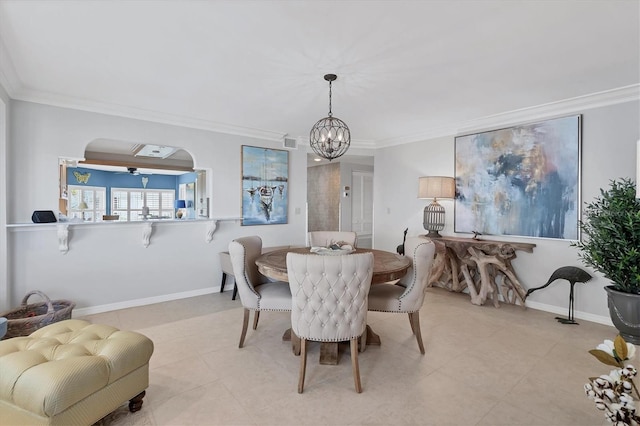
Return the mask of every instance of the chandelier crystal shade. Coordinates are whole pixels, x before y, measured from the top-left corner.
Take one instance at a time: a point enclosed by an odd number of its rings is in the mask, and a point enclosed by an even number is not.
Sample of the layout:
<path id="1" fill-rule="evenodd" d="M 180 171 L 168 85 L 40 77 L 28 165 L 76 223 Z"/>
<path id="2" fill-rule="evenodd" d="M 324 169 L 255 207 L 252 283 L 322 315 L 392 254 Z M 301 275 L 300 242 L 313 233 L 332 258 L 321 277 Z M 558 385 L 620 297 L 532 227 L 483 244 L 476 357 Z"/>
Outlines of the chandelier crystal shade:
<path id="1" fill-rule="evenodd" d="M 332 116 L 332 82 L 338 78 L 335 74 L 326 74 L 324 79 L 329 82 L 329 111 L 328 116 L 318 121 L 312 128 L 310 132 L 310 146 L 317 155 L 330 161 L 343 155 L 348 149 L 350 145 L 350 130 L 346 123 L 338 118 Z"/>

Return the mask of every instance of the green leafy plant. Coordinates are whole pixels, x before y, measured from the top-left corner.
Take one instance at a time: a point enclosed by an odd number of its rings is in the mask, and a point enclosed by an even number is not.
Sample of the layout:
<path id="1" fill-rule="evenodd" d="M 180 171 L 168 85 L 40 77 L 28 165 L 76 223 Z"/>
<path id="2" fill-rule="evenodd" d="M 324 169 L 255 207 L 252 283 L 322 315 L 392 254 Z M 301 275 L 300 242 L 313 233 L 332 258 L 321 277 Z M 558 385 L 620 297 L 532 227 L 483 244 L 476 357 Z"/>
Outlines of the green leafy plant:
<path id="1" fill-rule="evenodd" d="M 625 361 L 633 360 L 635 353 L 635 346 L 626 342 L 619 334 L 614 341 L 606 340 L 595 349 L 588 351 L 601 362 L 617 368 L 608 374 L 589 378 L 589 383 L 584 385 L 584 390 L 587 396 L 594 401 L 597 409 L 604 411 L 607 420 L 617 426 L 628 426 L 640 424 L 640 418 L 636 409 L 636 399 L 639 395 L 633 379 L 638 371 L 631 365 L 625 365 Z"/>
<path id="2" fill-rule="evenodd" d="M 612 281 L 614 289 L 626 293 L 640 294 L 640 200 L 636 198 L 635 183 L 629 179 L 624 178 L 612 181 L 608 190 L 600 189 L 601 195 L 586 206 L 583 219 L 580 223 L 580 227 L 583 233 L 583 240 L 572 244 L 580 250 L 579 256 L 585 264 L 594 268 Z"/>

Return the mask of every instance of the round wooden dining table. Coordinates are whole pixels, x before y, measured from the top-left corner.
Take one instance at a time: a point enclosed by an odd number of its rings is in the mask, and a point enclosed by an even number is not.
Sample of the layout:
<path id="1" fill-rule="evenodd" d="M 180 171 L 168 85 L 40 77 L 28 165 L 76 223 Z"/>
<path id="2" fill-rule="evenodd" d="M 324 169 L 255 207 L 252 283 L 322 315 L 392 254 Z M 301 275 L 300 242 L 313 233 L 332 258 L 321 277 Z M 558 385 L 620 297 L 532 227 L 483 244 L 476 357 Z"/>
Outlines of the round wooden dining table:
<path id="1" fill-rule="evenodd" d="M 357 248 L 354 253 L 364 253 L 371 252 L 374 256 L 374 261 L 372 281 L 372 285 L 382 283 L 398 280 L 404 276 L 411 265 L 411 262 L 409 258 L 390 252 L 379 250 L 363 248 Z M 255 262 L 260 272 L 267 277 L 281 281 L 288 282 L 288 278 L 286 260 L 287 253 L 291 252 L 296 253 L 319 255 L 311 252 L 309 247 L 299 247 L 297 248 L 287 248 L 266 253 L 259 257 Z"/>
<path id="2" fill-rule="evenodd" d="M 393 253 L 380 250 L 361 248 L 357 248 L 354 253 L 373 253 L 374 259 L 372 285 L 398 280 L 404 276 L 412 263 L 409 258 Z M 310 247 L 297 247 L 271 251 L 260 256 L 255 262 L 260 273 L 270 278 L 280 281 L 288 282 L 288 277 L 286 261 L 286 257 L 289 252 L 317 255 L 322 254 L 311 253 Z M 320 364 L 334 365 L 338 363 L 339 348 L 337 343 L 322 342 L 320 352 Z M 283 336 L 283 340 L 287 341 L 291 340 L 294 354 L 300 355 L 300 340 L 288 329 Z M 367 324 L 366 331 L 366 345 L 380 345 L 380 338 Z"/>

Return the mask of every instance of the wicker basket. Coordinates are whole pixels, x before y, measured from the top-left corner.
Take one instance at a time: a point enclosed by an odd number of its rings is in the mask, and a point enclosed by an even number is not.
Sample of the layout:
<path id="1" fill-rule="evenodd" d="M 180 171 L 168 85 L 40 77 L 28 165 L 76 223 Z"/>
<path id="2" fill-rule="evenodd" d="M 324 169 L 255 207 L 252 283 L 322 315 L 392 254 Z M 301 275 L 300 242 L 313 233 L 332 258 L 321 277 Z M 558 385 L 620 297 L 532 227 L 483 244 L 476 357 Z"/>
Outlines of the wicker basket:
<path id="1" fill-rule="evenodd" d="M 8 329 L 6 334 L 3 339 L 21 336 L 26 336 L 40 328 L 53 323 L 71 318 L 72 310 L 76 304 L 67 300 L 50 300 L 49 297 L 40 291 L 35 290 L 26 294 L 21 303 L 21 307 L 8 311 L 0 313 L 0 317 L 6 317 L 8 320 Z M 45 301 L 37 303 L 27 304 L 27 300 L 34 294 L 39 296 Z"/>

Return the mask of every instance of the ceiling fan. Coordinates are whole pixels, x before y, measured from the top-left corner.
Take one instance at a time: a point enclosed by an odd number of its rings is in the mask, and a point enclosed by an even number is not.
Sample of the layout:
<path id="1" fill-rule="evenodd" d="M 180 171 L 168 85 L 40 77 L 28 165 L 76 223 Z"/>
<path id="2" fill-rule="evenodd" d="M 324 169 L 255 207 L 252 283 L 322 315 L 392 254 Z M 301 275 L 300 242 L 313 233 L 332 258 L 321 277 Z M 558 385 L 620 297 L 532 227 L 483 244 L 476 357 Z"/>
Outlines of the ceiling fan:
<path id="1" fill-rule="evenodd" d="M 122 174 L 128 174 L 133 176 L 137 176 L 143 174 L 151 174 L 146 172 L 146 171 L 143 173 L 140 172 L 137 167 L 126 167 L 127 172 L 117 172 L 115 173 Z"/>
<path id="2" fill-rule="evenodd" d="M 126 171 L 112 171 L 113 173 L 118 174 L 128 174 L 133 176 L 137 176 L 140 175 L 140 172 L 139 172 L 137 167 L 126 167 Z"/>
<path id="3" fill-rule="evenodd" d="M 139 176 L 140 174 L 138 168 L 134 167 L 127 167 L 127 172 L 119 172 L 117 173 L 124 174 L 129 174 L 133 176 Z M 149 180 L 149 176 L 145 176 L 151 173 L 144 173 L 146 174 L 142 176 L 142 185 L 145 189 Z"/>

